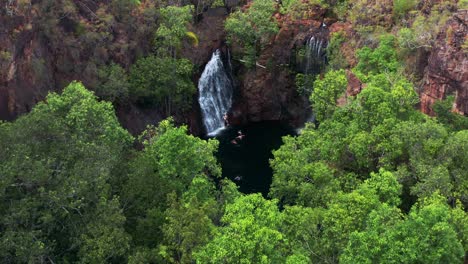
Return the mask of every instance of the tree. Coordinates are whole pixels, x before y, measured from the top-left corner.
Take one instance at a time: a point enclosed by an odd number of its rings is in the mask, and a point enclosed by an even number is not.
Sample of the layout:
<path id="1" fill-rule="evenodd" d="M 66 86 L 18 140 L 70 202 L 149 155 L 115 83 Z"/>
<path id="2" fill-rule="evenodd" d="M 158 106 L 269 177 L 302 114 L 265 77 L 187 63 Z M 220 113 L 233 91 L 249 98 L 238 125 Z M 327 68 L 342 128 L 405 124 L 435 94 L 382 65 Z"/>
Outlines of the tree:
<path id="1" fill-rule="evenodd" d="M 47 96 L 46 101 L 36 105 L 30 113 L 19 118 L 11 123 L 0 124 L 0 146 L 2 150 L 0 154 L 0 171 L 2 175 L 0 182 L 0 213 L 3 217 L 0 239 L 0 258 L 2 262 L 70 262 L 80 260 L 86 262 L 120 260 L 124 257 L 128 248 L 128 237 L 122 227 L 123 218 L 118 198 L 112 195 L 110 183 L 116 174 L 115 170 L 125 155 L 133 140 L 129 133 L 120 126 L 110 103 L 97 101 L 96 97 L 80 83 L 74 81 L 66 87 L 61 95 L 52 93 Z"/>
<path id="2" fill-rule="evenodd" d="M 312 108 L 315 116 L 318 121 L 322 121 L 328 118 L 330 118 L 333 113 L 336 106 L 337 99 L 345 92 L 347 85 L 347 79 L 344 70 L 340 70 L 336 71 L 330 71 L 326 73 L 324 79 L 317 79 L 314 83 L 314 88 L 313 92 L 310 97 L 310 100 L 312 104 Z"/>
<path id="3" fill-rule="evenodd" d="M 395 49 L 396 45 L 396 38 L 392 35 L 383 35 L 380 39 L 379 46 L 373 50 L 367 47 L 358 50 L 356 54 L 359 61 L 356 67 L 356 71 L 365 74 L 375 74 L 387 72 L 395 72 L 399 67 L 399 63 L 397 59 L 397 54 Z"/>
<path id="4" fill-rule="evenodd" d="M 398 263 L 395 258 L 395 256 L 388 256 L 387 253 L 393 242 L 389 238 L 384 235 L 388 230 L 393 229 L 396 225 L 401 223 L 402 214 L 396 207 L 390 206 L 388 204 L 384 204 L 370 213 L 366 222 L 366 230 L 361 232 L 357 231 L 350 234 L 348 243 L 340 258 L 340 263 L 379 263 L 385 261 L 388 263 Z"/>
<path id="5" fill-rule="evenodd" d="M 110 5 L 111 10 L 112 12 L 119 22 L 125 23 L 126 22 L 128 23 L 130 18 L 132 17 L 131 14 L 132 11 L 136 6 L 140 4 L 140 0 L 111 0 Z"/>
<path id="6" fill-rule="evenodd" d="M 333 70 L 337 70 L 342 69 L 348 67 L 348 63 L 346 59 L 341 51 L 341 47 L 342 45 L 346 40 L 345 34 L 343 31 L 339 31 L 331 34 L 331 37 L 328 45 L 327 46 L 326 51 L 328 62 L 328 67 Z"/>
<path id="7" fill-rule="evenodd" d="M 169 263 L 193 263 L 192 252 L 199 250 L 201 246 L 205 245 L 212 239 L 215 229 L 214 222 L 219 214 L 219 209 L 217 201 L 215 199 L 215 191 L 214 184 L 206 178 L 198 176 L 194 178 L 189 188 L 183 195 L 182 199 L 177 199 L 175 195 L 171 195 L 169 199 L 169 206 L 165 213 L 166 217 L 166 222 L 163 227 L 164 238 L 159 252 Z"/>
<path id="8" fill-rule="evenodd" d="M 191 19 L 191 12 L 194 6 L 188 5 L 180 7 L 176 6 L 168 6 L 160 9 L 161 22 L 155 34 L 155 43 L 156 49 L 158 56 L 163 57 L 169 57 L 176 58 L 176 54 L 177 50 L 181 47 L 183 38 L 187 35 L 187 26 Z"/>
<path id="9" fill-rule="evenodd" d="M 324 212 L 322 224 L 323 232 L 321 240 L 321 248 L 319 256 L 324 259 L 324 263 L 336 263 L 347 244 L 351 233 L 362 230 L 366 227 L 365 221 L 367 217 L 372 211 L 377 209 L 380 205 L 378 197 L 374 191 L 366 188 L 359 188 L 350 193 L 339 193 L 328 205 L 328 210 Z"/>
<path id="10" fill-rule="evenodd" d="M 464 255 L 464 248 L 457 238 L 457 234 L 452 223 L 454 212 L 446 204 L 443 197 L 436 194 L 430 198 L 422 200 L 414 207 L 404 221 L 400 220 L 397 211 L 388 207 L 384 211 L 380 210 L 370 215 L 370 220 L 366 230 L 362 232 L 355 232 L 351 235 L 350 240 L 344 254 L 340 260 L 344 263 L 373 263 L 377 262 L 394 263 L 462 263 Z"/>
<path id="11" fill-rule="evenodd" d="M 276 200 L 269 201 L 265 199 L 259 193 L 238 197 L 233 203 L 226 206 L 225 213 L 221 220 L 224 225 L 219 227 L 213 239 L 199 251 L 194 254 L 196 261 L 202 263 L 277 263 L 284 262 L 284 258 L 278 248 L 283 242 L 284 236 L 277 230 L 282 221 L 281 215 L 276 205 Z"/>
<path id="12" fill-rule="evenodd" d="M 467 209 L 468 207 L 468 194 L 466 191 L 468 188 L 468 177 L 466 177 L 466 173 L 468 170 L 468 161 L 465 156 L 468 150 L 468 130 L 464 130 L 451 134 L 438 154 L 439 158 L 435 159 L 441 161 L 441 163 L 445 165 L 449 174 L 450 185 L 452 188 L 448 197 L 453 206 L 456 200 L 460 200 Z"/>
<path id="13" fill-rule="evenodd" d="M 99 82 L 95 90 L 97 96 L 104 100 L 112 102 L 124 102 L 128 97 L 129 84 L 127 74 L 123 68 L 119 65 L 114 63 L 98 68 L 98 78 Z"/>
<path id="14" fill-rule="evenodd" d="M 125 231 L 123 227 L 125 221 L 119 201 L 117 197 L 114 197 L 114 199 L 109 201 L 102 197 L 97 206 L 97 211 L 93 221 L 87 224 L 85 232 L 80 236 L 83 241 L 83 245 L 80 250 L 79 255 L 83 263 L 99 263 L 112 262 L 109 260 L 121 260 L 125 257 L 130 247 L 130 237 Z"/>
<path id="15" fill-rule="evenodd" d="M 375 192 L 379 198 L 380 202 L 390 205 L 395 207 L 400 205 L 401 186 L 396 177 L 392 172 L 387 171 L 381 168 L 378 173 L 371 173 L 369 179 L 365 180 L 361 188 L 369 189 Z"/>
<path id="16" fill-rule="evenodd" d="M 225 23 L 225 29 L 228 35 L 228 41 L 231 43 L 236 43 L 243 47 L 243 61 L 248 67 L 252 67 L 256 64 L 257 52 L 270 41 L 271 37 L 278 32 L 278 25 L 272 15 L 276 11 L 273 2 L 268 0 L 255 0 L 246 12 L 238 11 L 231 14 Z"/>
<path id="17" fill-rule="evenodd" d="M 321 242 L 321 233 L 322 235 L 321 225 L 324 209 L 320 208 L 312 208 L 297 206 L 287 206 L 283 212 L 284 218 L 283 223 L 281 227 L 281 231 L 284 235 L 287 242 L 287 250 L 290 255 L 286 261 L 292 263 L 311 263 L 313 259 L 315 262 L 320 254 Z"/>
<path id="18" fill-rule="evenodd" d="M 150 128 L 147 132 L 151 137 L 144 141 L 144 150 L 137 155 L 131 163 L 131 171 L 124 189 L 123 200 L 127 205 L 125 212 L 127 219 L 126 228 L 133 238 L 134 245 L 149 249 L 155 248 L 161 242 L 162 234 L 162 227 L 165 220 L 164 213 L 170 204 L 167 199 L 169 194 L 175 193 L 178 198 L 184 193 L 196 177 L 220 177 L 221 170 L 213 154 L 217 150 L 218 142 L 214 140 L 206 141 L 187 134 L 186 126 L 175 127 L 171 120 L 163 120 L 157 128 Z"/>
<path id="19" fill-rule="evenodd" d="M 316 207 L 324 206 L 334 193 L 340 190 L 339 182 L 335 177 L 334 171 L 324 162 L 307 163 L 307 149 L 297 150 L 291 153 L 287 153 L 284 149 L 275 152 L 275 160 L 270 162 L 274 172 L 273 182 L 270 189 L 270 196 L 278 199 L 286 204 L 296 204 L 305 206 Z"/>
<path id="20" fill-rule="evenodd" d="M 173 114 L 175 108 L 179 111 L 184 111 L 191 108 L 192 97 L 196 90 L 191 78 L 193 66 L 189 60 L 185 59 L 174 59 L 167 57 L 160 58 L 152 56 L 140 59 L 130 68 L 130 93 L 141 105 L 161 104 L 167 116 Z"/>
<path id="21" fill-rule="evenodd" d="M 468 129 L 468 117 L 452 112 L 453 104 L 454 100 L 455 100 L 454 96 L 448 96 L 446 99 L 435 102 L 433 106 L 434 111 L 437 116 L 437 120 L 449 128 L 456 131 L 460 130 L 464 130 Z"/>

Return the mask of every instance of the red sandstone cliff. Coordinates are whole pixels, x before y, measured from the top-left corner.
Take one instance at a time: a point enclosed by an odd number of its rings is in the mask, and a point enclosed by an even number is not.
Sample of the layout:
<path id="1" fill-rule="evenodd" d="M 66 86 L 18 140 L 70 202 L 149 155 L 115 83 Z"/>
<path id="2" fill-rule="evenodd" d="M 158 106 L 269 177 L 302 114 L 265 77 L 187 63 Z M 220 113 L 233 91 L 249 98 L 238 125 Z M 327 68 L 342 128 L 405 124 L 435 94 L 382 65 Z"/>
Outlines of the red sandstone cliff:
<path id="1" fill-rule="evenodd" d="M 73 80 L 80 80 L 91 90 L 96 84 L 98 67 L 113 61 L 128 69 L 138 56 L 146 56 L 152 49 L 152 41 L 157 19 L 157 15 L 152 7 L 154 1 L 143 1 L 140 6 L 132 10 L 115 10 L 107 0 L 94 1 L 88 0 L 79 0 L 68 6 L 60 1 L 50 1 L 51 7 L 46 9 L 47 1 L 34 1 L 29 5 L 22 4 L 18 1 L 11 1 L 8 9 L 0 9 L 0 120 L 12 120 L 18 116 L 31 110 L 36 103 L 44 99 L 49 91 L 59 91 Z M 193 63 L 201 71 L 215 49 L 222 46 L 224 39 L 224 21 L 227 14 L 226 9 L 215 9 L 205 13 L 201 21 L 191 26 L 191 30 L 195 32 L 199 39 L 199 47 L 187 46 L 182 51 L 183 56 L 189 58 Z M 142 109 L 131 103 L 116 105 L 116 112 L 122 124 L 133 133 L 139 133 L 149 124 L 153 124 L 163 118 L 156 107 L 148 109 Z M 182 122 L 188 123 L 194 133 L 198 132 L 198 117 L 196 106 L 193 113 L 177 119 Z"/>
<path id="2" fill-rule="evenodd" d="M 433 114 L 432 106 L 435 101 L 443 99 L 448 95 L 455 94 L 456 97 L 454 106 L 454 110 L 462 114 L 468 115 L 468 50 L 463 46 L 468 40 L 468 10 L 460 10 L 451 17 L 444 28 L 439 34 L 435 45 L 430 55 L 427 66 L 425 71 L 421 95 L 421 111 L 428 114 Z"/>
<path id="3" fill-rule="evenodd" d="M 21 114 L 28 112 L 39 101 L 43 100 L 49 91 L 59 91 L 73 80 L 81 80 L 88 87 L 93 87 L 97 77 L 97 67 L 113 61 L 127 69 L 138 55 L 147 53 L 151 49 L 152 27 L 156 18 L 144 13 L 144 6 L 129 13 L 124 17 L 119 16 L 117 12 L 107 5 L 107 1 L 97 1 L 83 0 L 74 2 L 67 5 L 59 1 L 33 1 L 29 3 L 18 1 L 12 1 L 4 10 L 0 10 L 0 58 L 0 119 L 10 120 Z"/>
<path id="4" fill-rule="evenodd" d="M 87 6 L 77 5 L 77 12 L 47 20 L 48 15 L 35 4 L 26 9 L 12 6 L 13 13 L 0 12 L 0 97 L 0 119 L 10 120 L 23 113 L 30 111 L 34 104 L 43 99 L 49 91 L 59 91 L 71 80 L 82 80 L 88 87 L 92 87 L 96 77 L 96 60 L 107 62 L 112 60 L 128 68 L 137 56 L 144 55 L 150 51 L 155 15 L 145 12 L 144 6 L 132 11 L 131 18 L 135 26 L 128 25 L 123 18 L 117 19 L 103 1 L 82 0 Z M 326 16 L 326 10 L 317 6 L 312 6 L 304 20 L 289 19 L 287 16 L 275 15 L 280 25 L 279 33 L 261 53 L 257 62 L 260 66 L 248 70 L 237 62 L 238 92 L 233 110 L 233 121 L 244 122 L 267 120 L 281 120 L 298 123 L 307 116 L 309 104 L 308 99 L 300 96 L 296 91 L 292 69 L 294 49 L 304 45 L 305 40 L 315 35 L 328 39 L 328 32 L 344 31 L 352 37 L 356 34 L 349 22 L 335 22 Z M 467 37 L 468 10 L 463 10 L 453 15 L 439 35 L 435 46 L 430 54 L 425 72 L 421 96 L 421 111 L 432 115 L 431 107 L 435 100 L 441 99 L 452 93 L 456 94 L 456 110 L 464 114 L 468 114 L 468 68 L 466 47 L 462 49 Z M 224 20 L 227 14 L 223 8 L 205 12 L 202 19 L 190 29 L 197 34 L 200 43 L 198 47 L 185 47 L 182 52 L 183 56 L 189 58 L 201 71 L 215 49 L 224 47 Z M 162 117 L 153 109 L 143 110 L 131 105 L 117 106 L 117 113 L 122 123 L 134 133 L 141 131 L 147 124 L 155 122 Z M 357 47 L 345 42 L 340 49 L 351 67 L 355 64 L 354 52 Z M 361 83 L 349 72 L 348 95 L 354 95 L 361 90 Z M 196 106 L 194 111 L 183 120 L 196 130 L 199 116 Z M 55 23 L 51 32 L 45 32 L 42 23 Z M 323 28 L 322 21 L 329 27 Z"/>
<path id="5" fill-rule="evenodd" d="M 328 38 L 328 29 L 322 26 L 325 16 L 326 10 L 318 6 L 313 6 L 309 11 L 307 15 L 307 19 L 300 20 L 294 19 L 277 14 L 276 17 L 281 25 L 278 33 L 268 46 L 262 50 L 258 58 L 256 67 L 252 69 L 242 69 L 238 75 L 241 77 L 240 90 L 240 95 L 233 107 L 233 123 L 254 122 L 265 120 L 277 120 L 286 121 L 294 125 L 298 125 L 307 118 L 309 111 L 309 105 L 308 98 L 301 97 L 296 91 L 295 82 L 295 75 L 292 70 L 294 66 L 294 62 L 293 57 L 295 49 L 304 46 L 306 40 L 313 36 L 319 37 L 325 40 Z"/>

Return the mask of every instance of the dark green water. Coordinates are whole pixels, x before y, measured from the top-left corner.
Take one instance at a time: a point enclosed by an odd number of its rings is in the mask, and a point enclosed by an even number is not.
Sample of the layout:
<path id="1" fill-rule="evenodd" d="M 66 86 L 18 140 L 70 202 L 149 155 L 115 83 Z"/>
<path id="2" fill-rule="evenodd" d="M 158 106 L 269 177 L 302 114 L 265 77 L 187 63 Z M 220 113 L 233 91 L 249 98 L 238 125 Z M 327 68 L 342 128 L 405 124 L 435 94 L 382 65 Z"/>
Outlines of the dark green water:
<path id="1" fill-rule="evenodd" d="M 282 137 L 286 135 L 291 135 L 295 133 L 293 129 L 278 122 L 268 121 L 253 123 L 246 126 L 238 127 L 230 127 L 220 132 L 216 137 L 220 142 L 219 150 L 217 156 L 219 161 L 222 166 L 223 176 L 228 178 L 235 182 L 239 187 L 240 191 L 244 193 L 254 193 L 261 192 L 265 197 L 268 193 L 272 178 L 272 171 L 269 165 L 269 159 L 273 158 L 272 150 L 278 149 L 282 143 Z M 232 142 L 237 136 L 240 129 L 245 137 L 236 144 Z"/>

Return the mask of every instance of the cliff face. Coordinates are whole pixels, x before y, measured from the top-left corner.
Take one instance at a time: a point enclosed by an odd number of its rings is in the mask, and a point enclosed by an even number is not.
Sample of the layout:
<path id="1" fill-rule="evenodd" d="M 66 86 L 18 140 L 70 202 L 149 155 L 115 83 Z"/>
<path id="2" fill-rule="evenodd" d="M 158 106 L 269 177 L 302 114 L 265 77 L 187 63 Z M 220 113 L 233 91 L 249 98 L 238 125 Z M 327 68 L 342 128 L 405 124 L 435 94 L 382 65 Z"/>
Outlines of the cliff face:
<path id="1" fill-rule="evenodd" d="M 454 106 L 454 110 L 462 114 L 468 115 L 468 52 L 463 45 L 467 40 L 468 32 L 468 10 L 460 10 L 451 17 L 444 28 L 437 37 L 437 41 L 429 57 L 428 64 L 425 71 L 421 96 L 421 111 L 430 115 L 434 114 L 431 106 L 438 100 L 444 99 L 447 95 L 454 94 L 456 97 Z"/>
<path id="2" fill-rule="evenodd" d="M 59 91 L 72 80 L 81 80 L 91 90 L 96 84 L 98 67 L 113 61 L 128 69 L 137 57 L 146 55 L 152 50 L 151 42 L 156 23 L 157 16 L 147 0 L 137 8 L 127 12 L 127 16 L 118 15 L 123 12 L 110 6 L 108 1 L 83 0 L 71 7 L 66 7 L 59 1 L 49 1 L 52 6 L 45 8 L 42 1 L 34 1 L 30 6 L 20 6 L 20 1 L 13 1 L 8 10 L 0 10 L 0 115 L 0 119 L 9 120 L 29 111 L 38 101 L 43 100 L 49 91 Z M 287 121 L 293 125 L 301 124 L 310 113 L 310 102 L 296 91 L 295 73 L 298 69 L 297 51 L 304 48 L 308 39 L 314 36 L 324 40 L 323 49 L 331 32 L 343 31 L 351 39 L 356 33 L 351 22 L 336 22 L 326 17 L 327 10 L 317 6 L 312 6 L 304 19 L 293 19 L 279 14 L 275 15 L 280 27 L 279 32 L 261 52 L 257 60 L 258 66 L 248 70 L 240 62 L 233 61 L 237 90 L 230 118 L 233 124 L 270 120 Z M 468 10 L 461 10 L 454 14 L 437 38 L 436 44 L 429 56 L 421 90 L 421 111 L 432 115 L 432 104 L 452 93 L 456 95 L 455 110 L 463 114 L 468 114 L 468 64 L 466 47 L 463 48 L 467 34 Z M 224 22 L 227 16 L 226 8 L 208 9 L 190 29 L 199 37 L 199 46 L 186 45 L 181 52 L 182 56 L 190 59 L 197 69 L 193 79 L 195 83 L 214 50 L 220 48 L 227 54 L 225 43 Z M 156 109 L 140 109 L 132 104 L 116 105 L 117 114 L 123 125 L 133 133 L 138 133 L 151 123 L 155 123 L 163 117 Z M 199 133 L 200 116 L 196 98 L 194 98 L 194 110 L 186 116 L 179 118 L 181 122 L 188 123 L 193 133 Z M 355 50 L 359 45 L 349 41 L 342 43 L 341 50 L 350 68 L 356 64 Z M 356 95 L 363 87 L 357 78 L 348 70 L 349 87 L 346 95 Z M 426 64 L 425 55 L 421 70 Z"/>
<path id="3" fill-rule="evenodd" d="M 240 77 L 240 91 L 232 110 L 232 123 L 256 122 L 266 120 L 275 120 L 286 121 L 293 125 L 298 125 L 305 120 L 310 112 L 308 98 L 299 95 L 296 90 L 295 79 L 295 75 L 292 70 L 298 67 L 295 55 L 295 51 L 301 48 L 305 48 L 306 43 L 312 36 L 323 39 L 322 48 L 326 48 L 326 41 L 328 37 L 328 29 L 323 24 L 326 10 L 316 6 L 309 12 L 307 19 L 300 20 L 283 17 L 278 14 L 276 17 L 281 25 L 278 33 L 271 41 L 269 45 L 262 50 L 257 60 L 257 66 L 252 69 L 248 69 L 242 68 L 237 75 Z"/>
<path id="4" fill-rule="evenodd" d="M 59 91 L 73 80 L 81 80 L 86 86 L 91 88 L 95 85 L 97 78 L 97 68 L 112 61 L 118 63 L 127 69 L 137 56 L 148 52 L 151 48 L 150 44 L 155 18 L 145 12 L 146 8 L 131 11 L 125 16 L 118 15 L 126 11 L 115 10 L 104 1 L 90 1 L 84 0 L 68 5 L 59 1 L 33 1 L 29 4 L 25 4 L 19 1 L 12 1 L 8 8 L 0 12 L 0 22 L 2 29 L 0 43 L 0 119 L 10 120 L 23 113 L 30 111 L 33 105 L 44 99 L 49 91 Z"/>
<path id="5" fill-rule="evenodd" d="M 31 110 L 36 103 L 44 99 L 48 92 L 54 91 L 58 92 L 73 80 L 81 80 L 87 88 L 93 90 L 98 80 L 97 72 L 99 67 L 113 62 L 120 64 L 127 71 L 138 57 L 147 55 L 152 49 L 152 41 L 157 19 L 153 1 L 140 1 L 143 3 L 134 9 L 127 6 L 113 6 L 111 2 L 105 0 L 95 1 L 87 0 L 73 1 L 69 7 L 61 1 L 43 0 L 24 5 L 17 1 L 12 1 L 8 8 L 0 11 L 0 84 L 0 120 L 11 120 Z M 195 66 L 194 82 L 196 82 L 205 65 L 209 60 L 213 51 L 224 46 L 224 21 L 227 15 L 226 8 L 216 8 L 203 13 L 199 21 L 190 26 L 189 30 L 197 35 L 199 42 L 197 47 L 187 44 L 181 49 L 181 56 L 190 59 Z M 135 134 L 141 132 L 149 124 L 153 124 L 165 117 L 155 107 L 142 109 L 130 102 L 114 105 L 121 124 Z M 197 99 L 194 97 L 193 111 L 185 116 L 176 118 L 179 122 L 187 123 L 194 134 L 199 133 L 199 115 Z"/>

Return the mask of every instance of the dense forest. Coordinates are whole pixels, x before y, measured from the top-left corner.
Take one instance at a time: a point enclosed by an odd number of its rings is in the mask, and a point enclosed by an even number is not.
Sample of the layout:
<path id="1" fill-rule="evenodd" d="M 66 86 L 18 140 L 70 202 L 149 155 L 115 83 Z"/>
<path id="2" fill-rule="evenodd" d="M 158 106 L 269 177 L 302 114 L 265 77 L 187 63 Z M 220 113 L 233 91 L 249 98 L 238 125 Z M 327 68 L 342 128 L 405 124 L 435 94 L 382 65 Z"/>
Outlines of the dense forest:
<path id="1" fill-rule="evenodd" d="M 429 263 L 466 263 L 468 259 L 468 117 L 466 96 L 468 92 L 468 2 L 464 0 L 225 0 L 169 1 L 137 0 L 17 0 L 2 2 L 0 22 L 0 107 L 0 151 L 0 263 Z M 272 151 L 268 161 L 272 175 L 261 175 L 269 185 L 266 193 L 240 191 L 241 180 L 227 177 L 218 154 L 222 145 L 216 136 L 207 136 L 203 105 L 196 102 L 208 67 L 219 77 L 205 83 L 232 83 L 232 110 L 214 113 L 229 127 L 267 120 L 282 121 L 298 131 L 282 137 L 281 146 Z M 247 144 L 240 135 L 227 144 Z M 445 69 L 448 60 L 462 63 Z M 444 49 L 451 53 L 439 56 Z"/>

